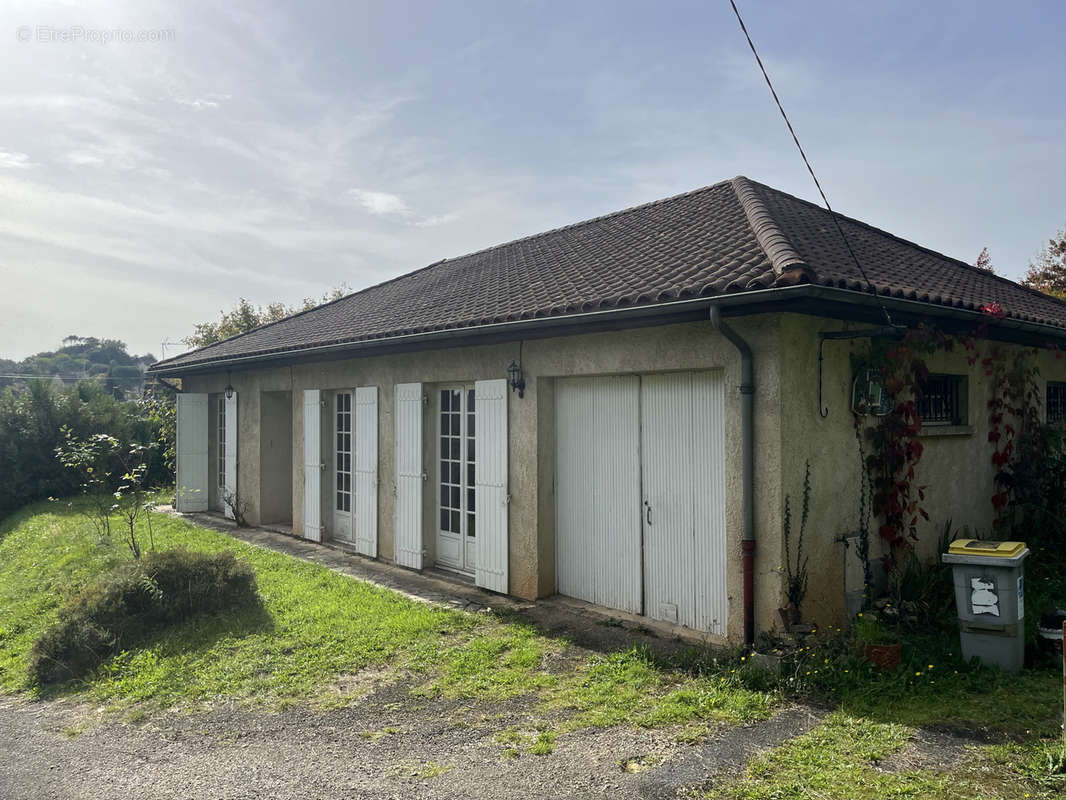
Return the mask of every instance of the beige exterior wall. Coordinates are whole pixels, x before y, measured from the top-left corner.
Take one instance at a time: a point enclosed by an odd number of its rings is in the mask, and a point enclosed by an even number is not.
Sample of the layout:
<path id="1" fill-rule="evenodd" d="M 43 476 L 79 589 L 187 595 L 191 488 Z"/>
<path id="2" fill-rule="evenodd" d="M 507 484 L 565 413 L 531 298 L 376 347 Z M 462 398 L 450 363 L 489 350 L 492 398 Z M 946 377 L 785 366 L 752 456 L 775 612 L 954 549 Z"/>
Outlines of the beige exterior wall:
<path id="1" fill-rule="evenodd" d="M 784 605 L 784 549 L 782 530 L 785 495 L 791 495 L 797 531 L 805 461 L 810 460 L 812 491 L 806 546 L 810 559 L 809 592 L 803 608 L 806 619 L 825 623 L 843 620 L 846 571 L 850 589 L 862 589 L 855 558 L 847 568 L 842 540 L 858 523 L 860 459 L 849 405 L 852 377 L 849 355 L 867 350 L 867 339 L 827 341 L 824 346 L 823 403 L 829 415 L 818 414 L 818 332 L 868 326 L 794 314 L 766 314 L 729 321 L 753 346 L 755 373 L 755 442 L 756 620 L 758 629 L 780 627 L 777 609 Z M 555 384 L 559 377 L 723 368 L 725 377 L 727 535 L 730 639 L 742 637 L 741 502 L 740 360 L 737 351 L 706 322 L 525 341 L 523 348 L 526 396 L 509 395 L 509 549 L 510 593 L 529 600 L 555 591 Z M 437 524 L 436 391 L 444 386 L 506 376 L 507 365 L 518 357 L 518 342 L 341 360 L 235 372 L 229 378 L 239 394 L 238 483 L 252 523 L 279 512 L 264 496 L 276 498 L 281 486 L 290 481 L 294 532 L 302 533 L 303 485 L 303 389 L 323 389 L 323 458 L 330 464 L 332 421 L 329 392 L 361 386 L 378 386 L 379 432 L 378 553 L 383 560 L 393 560 L 394 470 L 394 388 L 397 383 L 422 382 L 428 399 L 423 420 L 425 473 L 423 535 L 427 566 L 434 562 Z M 944 522 L 988 532 L 992 519 L 992 469 L 987 420 L 989 382 L 979 364 L 970 367 L 965 352 L 940 353 L 928 359 L 930 370 L 967 376 L 967 427 L 950 432 L 926 430 L 917 483 L 928 487 L 924 506 L 932 520 L 921 525 L 919 552 L 931 556 Z M 291 399 L 291 474 L 262 475 L 261 420 L 279 416 L 278 397 Z M 226 374 L 186 377 L 186 391 L 221 393 L 228 378 Z M 1066 360 L 1045 352 L 1038 358 L 1043 380 L 1066 380 Z M 332 472 L 323 473 L 323 524 L 332 527 Z M 880 554 L 880 541 L 873 542 L 872 553 Z"/>
<path id="2" fill-rule="evenodd" d="M 525 398 L 510 395 L 509 408 L 509 548 L 510 594 L 530 599 L 554 593 L 555 542 L 554 467 L 554 390 L 556 377 L 721 368 L 725 375 L 727 530 L 729 557 L 730 637 L 742 636 L 740 555 L 741 509 L 739 353 L 706 322 L 525 341 L 522 354 L 526 385 Z M 436 390 L 444 385 L 504 377 L 509 363 L 518 357 L 518 342 L 511 343 L 332 361 L 184 378 L 189 392 L 220 392 L 229 380 L 239 394 L 239 487 L 253 525 L 261 520 L 265 485 L 260 466 L 261 446 L 259 429 L 265 392 L 292 392 L 292 499 L 294 532 L 302 533 L 303 483 L 302 390 L 316 387 L 324 392 L 361 386 L 379 387 L 379 558 L 393 560 L 394 468 L 394 385 L 421 381 L 429 398 L 424 419 L 424 545 L 431 564 L 436 540 Z M 778 315 L 764 315 L 735 320 L 732 325 L 751 342 L 755 355 L 756 466 L 755 470 L 756 528 L 762 533 L 756 556 L 758 626 L 772 626 L 780 594 L 778 564 L 781 499 L 779 483 L 782 442 L 779 379 L 781 336 Z M 329 409 L 323 411 L 324 455 L 329 454 Z M 322 518 L 328 529 L 332 521 L 327 511 Z M 330 483 L 328 469 L 322 483 Z"/>
<path id="3" fill-rule="evenodd" d="M 850 405 L 852 375 L 850 355 L 868 353 L 868 340 L 827 340 L 824 345 L 823 403 L 830 413 L 824 419 L 818 412 L 818 332 L 871 326 L 791 314 L 782 316 L 782 493 L 792 498 L 794 531 L 798 531 L 798 509 L 801 498 L 805 461 L 811 462 L 811 507 L 805 545 L 810 555 L 809 591 L 803 607 L 805 618 L 826 623 L 843 618 L 845 551 L 840 539 L 858 526 L 860 461 Z M 993 451 L 988 439 L 988 402 L 991 396 L 991 383 L 979 361 L 971 367 L 964 349 L 938 353 L 925 359 L 931 372 L 967 376 L 966 424 L 958 429 L 925 428 L 920 440 L 925 448 L 916 470 L 915 485 L 926 486 L 924 507 L 931 519 L 920 524 L 917 551 L 924 558 L 933 558 L 945 522 L 987 534 L 992 530 Z M 1046 380 L 1066 380 L 1066 359 L 1058 360 L 1052 352 L 1044 351 L 1039 357 L 1041 397 Z M 853 553 L 849 557 L 848 588 L 861 591 L 861 571 Z M 995 346 L 1009 355 L 1020 355 L 1026 348 L 983 341 L 977 347 L 983 355 Z M 883 553 L 874 520 L 871 553 L 876 556 Z M 777 553 L 778 564 L 784 565 L 784 551 Z"/>

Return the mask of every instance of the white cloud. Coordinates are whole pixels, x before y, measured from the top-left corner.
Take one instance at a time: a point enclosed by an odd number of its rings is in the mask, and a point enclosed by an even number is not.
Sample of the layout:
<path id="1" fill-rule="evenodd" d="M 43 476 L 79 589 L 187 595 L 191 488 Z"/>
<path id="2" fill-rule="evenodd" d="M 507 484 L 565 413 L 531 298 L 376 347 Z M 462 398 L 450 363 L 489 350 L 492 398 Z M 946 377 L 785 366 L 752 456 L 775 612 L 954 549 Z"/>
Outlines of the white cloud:
<path id="1" fill-rule="evenodd" d="M 453 222 L 459 219 L 460 215 L 456 212 L 450 212 L 444 214 L 428 216 L 413 223 L 417 227 L 427 228 L 431 227 L 435 227 Z"/>
<path id="2" fill-rule="evenodd" d="M 420 14 L 434 22 L 413 30 L 404 13 L 328 10 L 329 25 L 275 1 L 240 0 L 190 9 L 174 0 L 111 0 L 104 11 L 74 6 L 40 0 L 28 23 L 178 30 L 175 42 L 139 46 L 88 47 L 57 45 L 0 46 L 0 245 L 6 257 L 0 296 L 0 357 L 22 356 L 56 344 L 74 321 L 81 334 L 119 336 L 140 353 L 182 336 L 242 295 L 257 303 L 312 297 L 344 281 L 356 289 L 432 262 L 741 174 L 811 197 L 809 180 L 727 10 L 722 25 L 688 25 L 707 33 L 698 48 L 679 47 L 673 35 L 653 36 L 621 21 L 603 38 L 579 19 L 569 34 L 544 22 L 536 4 L 511 4 L 499 15 L 478 15 L 477 40 L 464 40 L 474 28 L 454 10 L 423 1 Z M 866 61 L 851 74 L 835 60 L 798 53 L 761 36 L 772 74 L 834 202 L 842 210 L 972 261 L 985 244 L 1003 272 L 1023 268 L 1024 258 L 1062 226 L 1062 115 L 1055 105 L 1034 101 L 1030 118 L 1018 112 L 1006 94 L 977 103 L 963 80 L 936 67 L 927 93 L 900 71 L 908 50 L 885 67 Z M 1005 51 L 986 56 L 988 71 L 1007 87 L 1036 85 L 1063 63 L 1055 49 L 1020 80 Z M 881 40 L 880 26 L 852 16 L 844 21 Z M 754 12 L 753 26 L 763 31 L 779 16 Z M 980 117 L 951 118 L 951 110 L 971 104 Z M 950 103 L 931 91 L 946 80 L 952 87 Z M 877 11 L 899 17 L 904 31 L 914 27 L 903 12 Z M 633 44 L 641 56 L 618 58 Z"/>
<path id="3" fill-rule="evenodd" d="M 215 109 L 220 107 L 224 101 L 230 100 L 233 95 L 223 94 L 209 93 L 204 96 L 192 98 L 179 97 L 175 98 L 175 103 L 198 109 Z"/>
<path id="4" fill-rule="evenodd" d="M 397 195 L 385 192 L 372 191 L 354 188 L 348 191 L 366 210 L 375 215 L 395 215 L 406 216 L 410 214 L 411 210 L 405 201 Z"/>
<path id="5" fill-rule="evenodd" d="M 31 167 L 36 166 L 25 153 L 0 150 L 0 168 L 21 169 L 27 169 Z"/>

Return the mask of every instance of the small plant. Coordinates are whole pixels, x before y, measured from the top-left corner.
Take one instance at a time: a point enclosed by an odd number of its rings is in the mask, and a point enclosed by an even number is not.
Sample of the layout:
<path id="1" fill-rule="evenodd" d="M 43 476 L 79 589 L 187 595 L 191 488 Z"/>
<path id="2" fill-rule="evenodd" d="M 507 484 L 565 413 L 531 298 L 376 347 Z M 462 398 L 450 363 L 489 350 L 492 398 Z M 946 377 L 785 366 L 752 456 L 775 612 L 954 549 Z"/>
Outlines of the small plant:
<path id="1" fill-rule="evenodd" d="M 1053 788 L 1066 788 L 1066 742 L 1044 742 L 1030 757 L 1022 769 L 1041 784 Z"/>
<path id="2" fill-rule="evenodd" d="M 786 495 L 785 502 L 783 532 L 785 551 L 786 591 L 793 622 L 799 622 L 801 604 L 806 595 L 808 584 L 808 567 L 809 557 L 804 555 L 803 548 L 809 512 L 810 490 L 810 463 L 808 459 L 805 468 L 800 523 L 796 545 L 794 563 L 791 550 L 792 541 L 792 527 L 790 497 Z"/>
<path id="3" fill-rule="evenodd" d="M 134 443 L 126 448 L 115 437 L 108 434 L 96 434 L 82 440 L 68 426 L 61 429 L 65 441 L 55 449 L 56 458 L 65 466 L 78 474 L 81 491 L 90 501 L 85 512 L 102 538 L 110 538 L 112 531 L 112 516 L 119 515 L 125 524 L 124 539 L 135 560 L 141 558 L 142 550 L 136 531 L 136 523 L 144 514 L 148 519 L 150 546 L 155 547 L 149 511 L 152 507 L 146 485 L 151 454 L 159 445 Z"/>
<path id="4" fill-rule="evenodd" d="M 900 638 L 898 632 L 881 624 L 879 620 L 868 614 L 860 614 L 852 625 L 852 632 L 856 642 L 859 646 L 874 645 L 891 645 L 899 642 Z"/>
<path id="5" fill-rule="evenodd" d="M 965 526 L 961 531 L 953 530 L 952 521 L 948 520 L 941 529 L 934 559 L 925 562 L 913 551 L 891 563 L 889 574 L 889 593 L 890 603 L 884 611 L 898 614 L 900 622 L 906 629 L 925 632 L 937 630 L 947 625 L 953 629 L 955 621 L 954 608 L 954 588 L 951 572 L 942 562 L 942 556 L 955 538 L 982 538 L 971 534 Z"/>
<path id="6" fill-rule="evenodd" d="M 126 543 L 135 559 L 141 558 L 141 547 L 136 532 L 136 523 L 142 515 L 147 516 L 150 540 L 150 547 L 154 548 L 154 537 L 151 531 L 151 519 L 149 511 L 154 507 L 148 500 L 148 494 L 145 484 L 150 454 L 157 446 L 156 442 L 146 445 L 135 443 L 126 451 L 120 449 L 117 455 L 121 465 L 122 473 L 119 484 L 113 495 L 116 501 L 115 507 L 126 526 L 125 535 Z"/>
<path id="7" fill-rule="evenodd" d="M 248 502 L 236 492 L 223 491 L 222 498 L 226 508 L 230 511 L 231 515 L 237 526 L 242 528 L 250 526 L 247 520 Z"/>
<path id="8" fill-rule="evenodd" d="M 855 640 L 861 651 L 864 660 L 884 670 L 892 670 L 900 666 L 902 655 L 901 641 L 898 630 L 888 628 L 869 614 L 860 614 L 853 625 L 852 630 Z"/>
<path id="9" fill-rule="evenodd" d="M 116 438 L 107 434 L 96 434 L 86 439 L 79 438 L 70 427 L 64 426 L 60 429 L 65 441 L 54 449 L 60 463 L 77 474 L 81 493 L 90 501 L 84 508 L 83 514 L 90 520 L 101 538 L 111 538 L 111 518 L 117 507 L 112 496 L 112 461 L 120 445 Z"/>

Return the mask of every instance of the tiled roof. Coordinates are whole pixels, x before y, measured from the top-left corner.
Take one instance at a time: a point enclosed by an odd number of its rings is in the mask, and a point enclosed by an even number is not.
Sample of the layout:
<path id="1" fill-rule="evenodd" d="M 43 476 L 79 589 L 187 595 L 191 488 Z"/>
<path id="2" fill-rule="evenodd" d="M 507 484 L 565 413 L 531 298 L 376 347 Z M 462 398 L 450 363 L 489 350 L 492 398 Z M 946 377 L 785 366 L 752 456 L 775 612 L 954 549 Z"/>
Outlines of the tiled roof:
<path id="1" fill-rule="evenodd" d="M 269 325 L 159 363 L 153 369 L 182 368 L 230 358 L 263 355 L 517 320 L 562 316 L 584 311 L 657 304 L 685 298 L 707 297 L 802 283 L 869 291 L 825 209 L 741 176 L 687 193 L 542 233 L 435 264 Z M 850 218 L 839 217 L 847 238 L 879 294 L 972 310 L 996 300 L 1009 317 L 1066 329 L 1066 304 Z"/>

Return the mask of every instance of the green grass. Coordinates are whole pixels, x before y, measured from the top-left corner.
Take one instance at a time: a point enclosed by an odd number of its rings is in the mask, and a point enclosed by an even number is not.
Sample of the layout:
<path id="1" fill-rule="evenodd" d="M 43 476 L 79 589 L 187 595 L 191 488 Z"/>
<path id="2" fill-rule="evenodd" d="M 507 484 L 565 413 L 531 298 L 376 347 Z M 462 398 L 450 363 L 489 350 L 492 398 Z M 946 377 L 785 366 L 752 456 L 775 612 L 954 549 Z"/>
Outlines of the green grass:
<path id="1" fill-rule="evenodd" d="M 635 648 L 592 659 L 583 665 L 550 696 L 549 702 L 555 706 L 570 709 L 575 712 L 567 727 L 604 727 L 626 722 L 644 727 L 656 727 L 699 720 L 736 721 L 760 719 L 769 716 L 777 699 L 776 694 L 744 688 L 736 674 L 710 671 L 695 673 L 665 671 L 646 650 Z"/>
<path id="2" fill-rule="evenodd" d="M 323 696 L 333 677 L 379 664 L 400 662 L 412 651 L 431 650 L 441 637 L 474 630 L 478 621 L 472 616 L 413 602 L 391 591 L 343 577 L 324 568 L 246 544 L 171 517 L 156 515 L 154 525 L 157 547 L 183 546 L 202 551 L 232 550 L 255 569 L 264 609 L 246 609 L 224 616 L 198 618 L 166 632 L 145 646 L 121 653 L 90 678 L 85 685 L 62 687 L 61 693 L 79 690 L 94 699 L 134 702 L 151 701 L 165 707 L 181 700 L 205 700 L 221 696 L 267 703 Z M 26 663 L 31 642 L 53 621 L 64 598 L 88 579 L 127 557 L 122 547 L 100 541 L 78 514 L 57 504 L 47 508 L 39 506 L 8 521 L 0 549 L 0 688 L 7 692 L 27 690 Z"/>
<path id="3" fill-rule="evenodd" d="M 416 602 L 397 593 L 336 574 L 324 567 L 259 548 L 170 516 L 153 517 L 157 546 L 232 551 L 255 570 L 263 607 L 193 620 L 115 657 L 82 682 L 52 689 L 47 693 L 106 703 L 135 724 L 164 707 L 195 708 L 226 698 L 273 710 L 301 702 L 323 707 L 353 703 L 380 682 L 401 681 L 416 698 L 459 703 L 471 714 L 503 728 L 500 704 L 517 698 L 530 715 L 523 725 L 496 732 L 501 760 L 551 755 L 575 729 L 623 724 L 671 728 L 676 742 L 697 745 L 719 725 L 769 717 L 781 696 L 775 681 L 742 660 L 698 649 L 669 664 L 640 647 L 594 655 L 547 635 L 512 613 L 472 614 Z M 713 788 L 710 797 L 755 800 L 791 798 L 923 798 L 1009 800 L 1066 795 L 1066 753 L 1057 741 L 1062 679 L 1053 668 L 1008 675 L 960 663 L 954 635 L 908 638 L 903 669 L 882 674 L 859 661 L 845 640 L 829 637 L 804 654 L 785 690 L 827 690 L 839 709 L 811 731 L 755 759 L 741 776 Z M 0 524 L 0 693 L 36 693 L 27 682 L 27 656 L 35 638 L 53 622 L 64 599 L 95 576 L 129 557 L 122 545 L 100 541 L 74 507 L 57 503 L 32 506 Z M 920 725 L 984 731 L 1005 743 L 972 748 L 949 773 L 907 768 L 905 758 L 891 771 L 885 761 L 905 750 Z M 428 780 L 452 768 L 444 764 L 413 762 L 396 765 L 397 773 Z M 359 734 L 372 742 L 407 731 L 393 726 Z M 621 766 L 634 772 L 655 767 L 642 761 Z M 64 735 L 78 736 L 83 728 L 73 725 Z"/>
<path id="4" fill-rule="evenodd" d="M 802 655 L 796 667 L 793 684 L 828 699 L 852 715 L 913 726 L 928 726 L 965 731 L 980 729 L 998 735 L 1012 737 L 1047 737 L 1057 733 L 1062 711 L 1062 680 L 1058 665 L 1044 665 L 1011 674 L 966 663 L 960 658 L 958 632 L 950 630 L 937 634 L 905 637 L 903 644 L 903 663 L 898 670 L 881 671 L 862 661 L 849 640 L 835 633 L 827 633 Z"/>
<path id="5" fill-rule="evenodd" d="M 274 710 L 299 701 L 328 707 L 353 702 L 380 681 L 413 679 L 413 695 L 491 703 L 522 696 L 540 716 L 525 750 L 537 753 L 551 753 L 556 735 L 583 727 L 630 723 L 651 726 L 713 721 L 736 722 L 769 716 L 777 694 L 745 688 L 735 675 L 695 671 L 657 661 L 638 649 L 598 656 L 578 655 L 552 671 L 545 666 L 570 645 L 566 641 L 546 636 L 513 614 L 470 614 L 414 601 L 390 590 L 345 577 L 315 564 L 259 548 L 168 515 L 153 516 L 157 548 L 181 546 L 204 551 L 230 550 L 255 570 L 263 607 L 191 620 L 113 658 L 82 682 L 47 690 L 47 695 L 75 695 L 124 709 L 198 705 L 229 698 Z M 0 692 L 36 692 L 27 682 L 27 657 L 33 642 L 54 620 L 64 599 L 96 575 L 129 557 L 121 545 L 99 540 L 85 519 L 65 502 L 30 507 L 0 524 Z"/>
<path id="6" fill-rule="evenodd" d="M 784 800 L 791 797 L 836 800 L 895 798 L 1018 800 L 1066 797 L 1066 752 L 1059 727 L 1062 717 L 1062 676 L 1057 661 L 1039 657 L 1035 666 L 1015 675 L 962 662 L 954 620 L 947 620 L 940 631 L 903 637 L 903 665 L 894 671 L 880 671 L 860 660 L 851 641 L 838 631 L 824 631 L 800 656 L 786 680 L 792 689 L 831 701 L 838 710 L 807 734 L 787 742 L 752 761 L 743 777 L 715 786 L 708 798 L 739 800 Z M 962 751 L 957 762 L 943 770 L 917 768 L 909 757 L 913 739 L 922 735 L 918 728 L 940 730 L 1002 742 L 996 745 L 956 744 Z M 1033 564 L 1026 582 L 1040 587 L 1027 598 L 1027 605 L 1040 610 L 1066 591 L 1066 564 L 1045 559 Z"/>
<path id="7" fill-rule="evenodd" d="M 822 800 L 881 800 L 885 798 L 924 798 L 942 800 L 1021 800 L 1027 798 L 1052 798 L 1055 790 L 1020 771 L 1019 763 L 985 748 L 973 748 L 964 755 L 956 767 L 946 772 L 906 768 L 906 763 L 887 769 L 883 761 L 906 748 L 915 731 L 909 726 L 854 717 L 843 712 L 835 712 L 810 732 L 754 759 L 743 777 L 714 789 L 706 796 L 715 800 L 781 800 L 815 798 Z"/>

